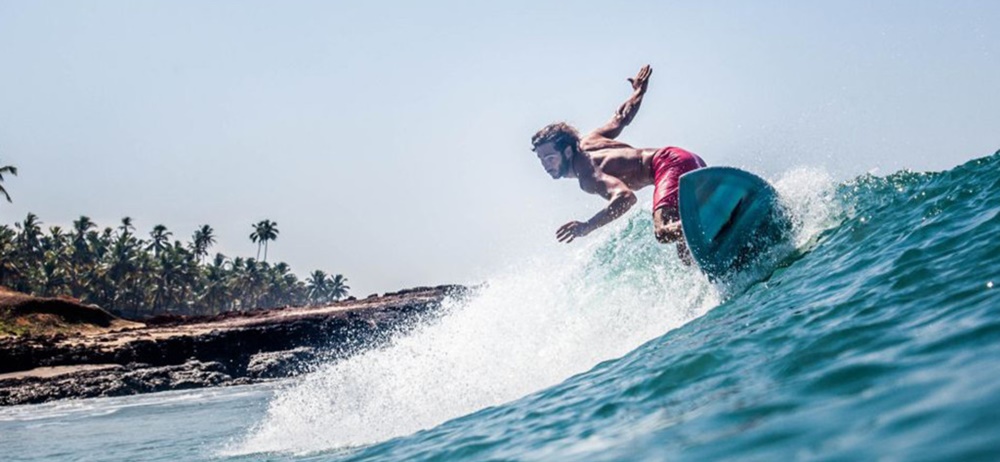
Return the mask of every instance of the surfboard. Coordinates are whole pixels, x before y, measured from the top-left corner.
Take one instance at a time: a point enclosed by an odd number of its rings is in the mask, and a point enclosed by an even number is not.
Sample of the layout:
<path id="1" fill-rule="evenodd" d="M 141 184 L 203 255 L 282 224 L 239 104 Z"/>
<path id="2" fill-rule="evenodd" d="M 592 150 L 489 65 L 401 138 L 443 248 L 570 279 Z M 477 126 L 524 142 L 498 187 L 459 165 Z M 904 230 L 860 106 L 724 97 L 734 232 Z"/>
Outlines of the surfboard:
<path id="1" fill-rule="evenodd" d="M 706 275 L 713 280 L 723 280 L 744 268 L 756 258 L 776 245 L 790 239 L 791 221 L 778 199 L 777 191 L 766 181 L 751 173 L 731 167 L 706 167 L 689 172 L 681 176 L 679 182 L 679 210 L 685 241 L 695 261 Z"/>

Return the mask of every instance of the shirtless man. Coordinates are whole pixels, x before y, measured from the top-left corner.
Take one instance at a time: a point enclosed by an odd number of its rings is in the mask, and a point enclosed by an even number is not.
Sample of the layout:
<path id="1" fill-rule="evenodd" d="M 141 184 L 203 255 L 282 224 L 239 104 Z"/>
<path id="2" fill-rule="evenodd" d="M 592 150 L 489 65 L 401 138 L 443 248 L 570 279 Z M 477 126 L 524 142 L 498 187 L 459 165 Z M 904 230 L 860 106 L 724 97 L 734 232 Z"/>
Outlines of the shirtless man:
<path id="1" fill-rule="evenodd" d="M 627 212 L 638 201 L 633 191 L 655 184 L 653 210 L 654 233 L 657 240 L 662 243 L 677 242 L 679 253 L 686 262 L 688 254 L 684 245 L 678 210 L 678 179 L 683 173 L 706 166 L 704 161 L 696 155 L 676 147 L 656 148 L 636 148 L 615 139 L 633 119 L 637 113 L 647 88 L 652 69 L 646 64 L 635 77 L 628 79 L 633 89 L 633 95 L 620 106 L 610 121 L 582 138 L 575 128 L 561 122 L 548 125 L 532 137 L 533 150 L 545 169 L 553 178 L 577 178 L 582 191 L 602 196 L 609 201 L 607 206 L 586 222 L 572 221 L 559 228 L 556 234 L 558 241 L 568 243 L 605 225 Z"/>

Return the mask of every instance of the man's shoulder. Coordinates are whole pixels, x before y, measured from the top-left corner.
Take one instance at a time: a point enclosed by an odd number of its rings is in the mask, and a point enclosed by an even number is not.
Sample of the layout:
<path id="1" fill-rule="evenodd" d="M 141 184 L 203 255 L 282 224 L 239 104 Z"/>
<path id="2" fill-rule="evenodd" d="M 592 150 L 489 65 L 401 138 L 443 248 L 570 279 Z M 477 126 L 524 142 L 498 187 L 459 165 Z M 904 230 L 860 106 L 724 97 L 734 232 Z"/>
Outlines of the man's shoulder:
<path id="1" fill-rule="evenodd" d="M 626 148 L 635 149 L 630 145 L 623 142 L 605 137 L 595 133 L 591 133 L 581 139 L 580 144 L 581 149 L 588 152 L 604 150 L 605 149 L 621 149 Z"/>

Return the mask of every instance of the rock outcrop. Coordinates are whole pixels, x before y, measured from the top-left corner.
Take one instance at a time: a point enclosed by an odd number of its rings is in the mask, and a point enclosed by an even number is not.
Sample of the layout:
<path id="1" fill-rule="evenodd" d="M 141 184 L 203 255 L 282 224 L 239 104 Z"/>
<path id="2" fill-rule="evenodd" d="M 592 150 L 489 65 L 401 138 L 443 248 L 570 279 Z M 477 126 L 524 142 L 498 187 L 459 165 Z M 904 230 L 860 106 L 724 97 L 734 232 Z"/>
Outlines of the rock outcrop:
<path id="1" fill-rule="evenodd" d="M 142 323 L 129 321 L 119 318 L 96 306 L 82 303 L 78 300 L 70 298 L 37 297 L 0 287 L 0 337 L 7 335 L 30 336 L 48 336 L 71 333 L 93 334 L 128 328 L 144 327 Z"/>
<path id="2" fill-rule="evenodd" d="M 283 308 L 263 311 L 232 313 L 211 317 L 180 317 L 149 321 L 145 327 L 131 327 L 101 332 L 0 338 L 0 405 L 39 403 L 58 399 L 121 395 L 212 386 L 245 384 L 292 376 L 308 370 L 319 362 L 341 358 L 380 344 L 429 317 L 436 316 L 445 298 L 466 295 L 467 289 L 460 286 L 441 286 L 430 288 L 419 288 L 320 307 Z"/>

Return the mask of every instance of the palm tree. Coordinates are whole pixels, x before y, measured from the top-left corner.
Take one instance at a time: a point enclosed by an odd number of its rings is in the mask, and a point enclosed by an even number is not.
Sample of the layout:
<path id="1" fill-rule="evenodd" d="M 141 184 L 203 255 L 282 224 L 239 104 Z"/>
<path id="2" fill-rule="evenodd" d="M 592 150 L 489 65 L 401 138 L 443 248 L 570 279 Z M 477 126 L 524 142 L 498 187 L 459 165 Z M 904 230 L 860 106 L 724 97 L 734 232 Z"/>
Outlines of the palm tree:
<path id="1" fill-rule="evenodd" d="M 94 231 L 88 233 L 88 239 L 92 253 L 94 254 L 94 258 L 98 261 L 102 260 L 108 253 L 109 249 L 113 243 L 114 239 L 113 234 L 113 229 L 109 227 L 105 227 L 101 233 Z"/>
<path id="2" fill-rule="evenodd" d="M 65 234 L 60 226 L 49 226 L 49 236 L 42 236 L 40 240 L 40 247 L 43 255 L 42 259 L 43 279 L 39 285 L 44 294 L 50 296 L 69 295 L 71 292 L 69 284 L 73 274 L 72 253 L 69 244 L 69 236 Z"/>
<path id="3" fill-rule="evenodd" d="M 88 216 L 82 216 L 73 222 L 74 228 L 74 236 L 73 241 L 75 245 L 79 246 L 85 244 L 86 234 L 92 229 L 96 227 L 96 225 Z"/>
<path id="4" fill-rule="evenodd" d="M 159 224 L 153 227 L 153 229 L 150 234 L 152 240 L 145 250 L 152 250 L 155 256 L 159 256 L 162 251 L 169 247 L 169 240 L 173 233 L 168 231 L 165 225 Z"/>
<path id="5" fill-rule="evenodd" d="M 203 257 L 208 254 L 208 249 L 217 242 L 214 235 L 214 231 L 208 224 L 203 225 L 195 231 L 192 237 L 192 251 L 199 260 L 199 262 L 203 261 Z"/>
<path id="6" fill-rule="evenodd" d="M 263 295 L 264 285 L 264 278 L 269 268 L 266 263 L 258 262 L 253 259 L 248 259 L 245 263 L 243 275 L 245 287 L 244 297 L 247 302 L 246 308 L 256 308 L 259 304 L 260 300 Z"/>
<path id="7" fill-rule="evenodd" d="M 41 223 L 37 216 L 33 213 L 29 212 L 26 217 L 23 223 L 15 223 L 15 227 L 21 231 L 18 237 L 22 250 L 29 258 L 34 257 L 36 252 L 40 250 L 41 246 L 41 239 L 43 235 L 40 227 Z"/>
<path id="8" fill-rule="evenodd" d="M 8 166 L 10 165 L 0 167 L 0 182 L 1 184 L 4 180 L 3 175 L 4 174 L 8 173 L 15 176 L 17 175 L 17 168 L 14 166 Z M 0 184 L 0 193 L 4 195 L 8 202 L 12 202 L 12 200 L 6 189 Z"/>
<path id="9" fill-rule="evenodd" d="M 229 283 L 229 287 L 231 291 L 230 307 L 234 308 L 236 307 L 245 308 L 244 299 L 248 291 L 246 281 L 246 265 L 247 259 L 240 257 L 236 257 L 230 261 Z"/>
<path id="10" fill-rule="evenodd" d="M 60 226 L 51 226 L 49 229 L 49 236 L 43 237 L 42 240 L 42 246 L 44 250 L 48 251 L 52 250 L 62 252 L 67 246 L 68 238 Z"/>
<path id="11" fill-rule="evenodd" d="M 89 261 L 91 257 L 87 238 L 88 234 L 96 225 L 88 216 L 82 216 L 77 220 L 73 221 L 73 233 L 72 242 L 74 250 L 74 259 L 76 264 L 83 264 Z"/>
<path id="12" fill-rule="evenodd" d="M 260 223 L 250 225 L 254 230 L 249 237 L 254 244 L 255 242 L 258 246 L 256 258 L 259 259 L 262 246 L 263 242 L 260 238 L 260 232 L 261 230 Z"/>
<path id="13" fill-rule="evenodd" d="M 299 280 L 295 274 L 291 272 L 291 267 L 286 263 L 282 262 L 273 266 L 272 269 L 269 293 L 271 306 L 286 305 L 302 305 L 307 301 L 305 285 Z"/>
<path id="14" fill-rule="evenodd" d="M 306 280 L 309 301 L 314 304 L 323 303 L 328 300 L 329 292 L 329 283 L 330 281 L 326 273 L 321 270 L 314 270 Z"/>
<path id="15" fill-rule="evenodd" d="M 68 295 L 71 291 L 69 285 L 69 275 L 70 271 L 68 259 L 63 257 L 59 250 L 47 250 L 41 265 L 41 272 L 39 284 L 41 291 L 48 296 L 53 296 Z"/>
<path id="16" fill-rule="evenodd" d="M 230 274 L 227 270 L 228 262 L 226 256 L 218 252 L 213 259 L 212 263 L 208 265 L 204 274 L 204 282 L 203 289 L 198 298 L 204 311 L 217 314 L 229 308 L 232 297 L 232 292 L 229 283 Z"/>
<path id="17" fill-rule="evenodd" d="M 4 285 L 15 289 L 21 278 L 20 260 L 17 254 L 17 244 L 16 246 L 17 233 L 12 229 L 5 225 L 0 224 L 0 285 Z"/>
<path id="18" fill-rule="evenodd" d="M 342 274 L 337 274 L 329 280 L 329 296 L 334 300 L 339 300 L 348 295 L 350 287 L 346 285 L 347 279 Z"/>
<path id="19" fill-rule="evenodd" d="M 77 220 L 73 221 L 72 251 L 71 262 L 71 281 L 72 295 L 79 298 L 85 296 L 87 292 L 86 286 L 89 273 L 92 269 L 93 265 L 93 254 L 88 236 L 97 225 L 87 216 L 82 216 Z"/>
<path id="20" fill-rule="evenodd" d="M 130 233 L 136 229 L 132 222 L 133 221 L 131 217 L 126 216 L 121 219 L 121 224 L 118 229 L 121 230 L 121 235 L 126 236 L 130 234 Z"/>
<path id="21" fill-rule="evenodd" d="M 279 305 L 286 299 L 285 289 L 283 286 L 284 278 L 289 269 L 286 263 L 281 262 L 271 267 L 264 262 L 262 286 L 262 296 L 257 307 L 274 307 Z"/>
<path id="22" fill-rule="evenodd" d="M 111 288 L 107 302 L 119 307 L 128 302 L 132 295 L 134 287 L 133 283 L 139 276 L 139 256 L 140 248 L 135 237 L 131 236 L 126 229 L 123 233 L 118 235 L 111 246 L 105 264 L 105 275 L 110 282 Z"/>
<path id="23" fill-rule="evenodd" d="M 270 220 L 265 220 L 253 225 L 254 231 L 250 236 L 250 238 L 253 242 L 258 244 L 257 258 L 260 258 L 260 251 L 262 244 L 264 249 L 264 260 L 266 263 L 268 243 L 270 241 L 276 240 L 279 232 L 277 228 L 277 223 Z"/>

